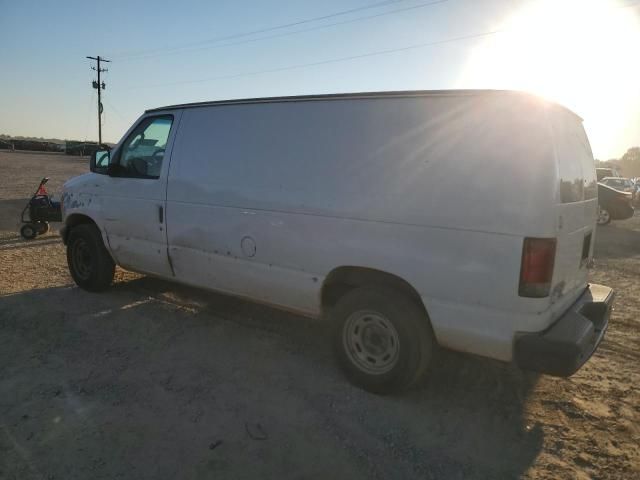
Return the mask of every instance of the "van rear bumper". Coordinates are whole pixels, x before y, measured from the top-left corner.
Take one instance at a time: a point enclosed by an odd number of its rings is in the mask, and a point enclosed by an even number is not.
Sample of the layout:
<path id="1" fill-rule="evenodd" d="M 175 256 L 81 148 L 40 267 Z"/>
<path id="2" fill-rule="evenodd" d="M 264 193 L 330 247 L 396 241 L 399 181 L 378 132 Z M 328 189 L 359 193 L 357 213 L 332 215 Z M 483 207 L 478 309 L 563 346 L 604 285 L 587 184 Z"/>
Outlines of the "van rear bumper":
<path id="1" fill-rule="evenodd" d="M 575 373 L 590 357 L 597 348 L 603 338 L 608 325 L 614 298 L 614 292 L 611 288 L 600 285 L 590 284 L 585 291 L 573 305 L 551 326 L 545 331 L 533 333 L 517 333 L 514 344 L 514 361 L 522 369 L 535 371 L 555 376 L 568 377 Z"/>

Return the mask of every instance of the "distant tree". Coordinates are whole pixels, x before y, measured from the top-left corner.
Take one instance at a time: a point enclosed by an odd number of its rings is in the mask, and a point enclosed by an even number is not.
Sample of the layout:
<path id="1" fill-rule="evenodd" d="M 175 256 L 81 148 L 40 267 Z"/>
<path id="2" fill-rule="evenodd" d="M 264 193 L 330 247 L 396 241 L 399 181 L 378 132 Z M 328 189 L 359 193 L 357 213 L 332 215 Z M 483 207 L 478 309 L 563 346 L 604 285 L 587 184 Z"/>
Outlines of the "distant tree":
<path id="1" fill-rule="evenodd" d="M 624 170 L 625 176 L 630 177 L 636 177 L 640 176 L 640 147 L 630 147 L 627 151 L 621 158 L 619 162 L 622 169 Z"/>
<path id="2" fill-rule="evenodd" d="M 627 150 L 627 152 L 622 156 L 621 161 L 623 161 L 640 162 L 640 147 L 632 147 Z"/>
<path id="3" fill-rule="evenodd" d="M 599 160 L 595 159 L 596 168 L 612 168 L 617 170 L 621 172 L 622 168 L 618 159 Z"/>

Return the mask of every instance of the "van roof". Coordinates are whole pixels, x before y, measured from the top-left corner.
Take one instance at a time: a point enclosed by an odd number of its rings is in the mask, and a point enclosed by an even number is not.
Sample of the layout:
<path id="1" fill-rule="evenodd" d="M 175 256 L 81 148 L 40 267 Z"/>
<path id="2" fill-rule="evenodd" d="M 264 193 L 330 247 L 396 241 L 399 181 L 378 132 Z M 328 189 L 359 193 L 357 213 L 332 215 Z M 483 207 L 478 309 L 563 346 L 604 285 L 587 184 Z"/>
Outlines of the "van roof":
<path id="1" fill-rule="evenodd" d="M 471 89 L 450 89 L 446 90 L 419 90 L 363 92 L 328 94 L 270 97 L 254 98 L 208 101 L 171 105 L 146 110 L 145 113 L 169 110 L 224 105 L 268 103 L 311 101 L 349 99 L 383 98 L 396 97 L 454 96 L 502 95 L 515 95 L 539 98 L 548 103 L 559 107 L 569 112 L 581 120 L 583 120 L 579 115 L 560 104 L 544 99 L 533 94 L 521 91 L 511 90 Z"/>

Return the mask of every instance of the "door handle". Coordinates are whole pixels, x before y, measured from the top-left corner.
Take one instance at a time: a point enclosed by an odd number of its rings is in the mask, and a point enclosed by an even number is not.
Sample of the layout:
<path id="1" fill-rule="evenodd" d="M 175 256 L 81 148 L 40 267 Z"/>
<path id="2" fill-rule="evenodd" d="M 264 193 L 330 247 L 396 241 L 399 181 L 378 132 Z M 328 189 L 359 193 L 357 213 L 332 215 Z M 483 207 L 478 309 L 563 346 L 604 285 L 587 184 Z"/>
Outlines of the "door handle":
<path id="1" fill-rule="evenodd" d="M 164 215 L 163 206 L 159 205 L 158 208 L 158 215 L 159 223 L 161 224 L 163 223 Z"/>

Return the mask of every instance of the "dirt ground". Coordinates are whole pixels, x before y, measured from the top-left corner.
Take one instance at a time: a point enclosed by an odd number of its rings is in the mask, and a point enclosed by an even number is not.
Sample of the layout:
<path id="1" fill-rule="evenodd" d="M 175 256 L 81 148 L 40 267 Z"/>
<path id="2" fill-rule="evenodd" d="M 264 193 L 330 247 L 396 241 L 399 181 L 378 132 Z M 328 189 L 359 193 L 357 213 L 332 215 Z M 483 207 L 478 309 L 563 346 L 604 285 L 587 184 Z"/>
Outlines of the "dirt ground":
<path id="1" fill-rule="evenodd" d="M 59 193 L 64 180 L 87 170 L 87 159 L 48 154 L 0 153 L 0 479 L 328 478 L 447 478 L 554 478 L 640 478 L 640 333 L 640 216 L 598 229 L 593 281 L 614 287 L 619 295 L 604 343 L 586 366 L 568 381 L 523 372 L 502 363 L 441 351 L 430 374 L 420 388 L 401 395 L 380 397 L 355 389 L 341 376 L 330 355 L 325 324 L 219 295 L 119 271 L 115 286 L 104 294 L 90 294 L 75 287 L 67 271 L 64 247 L 55 231 L 28 242 L 19 238 L 17 217 L 42 175 L 51 176 L 49 191 Z"/>

